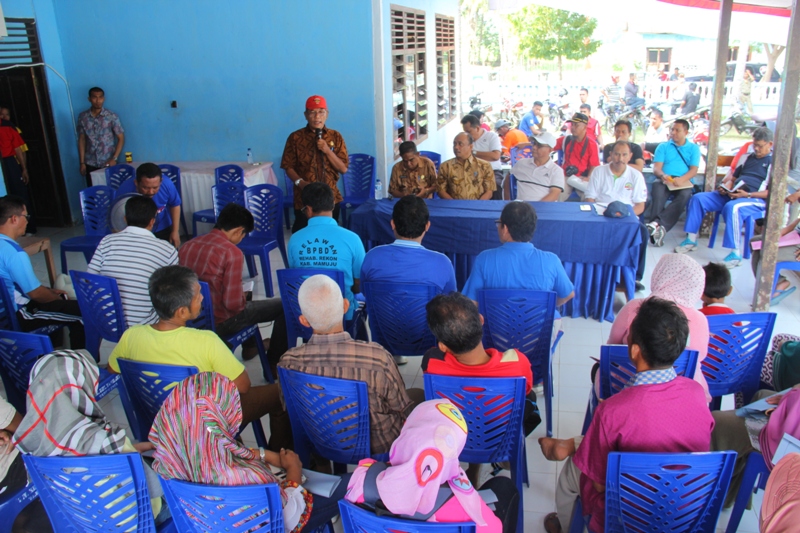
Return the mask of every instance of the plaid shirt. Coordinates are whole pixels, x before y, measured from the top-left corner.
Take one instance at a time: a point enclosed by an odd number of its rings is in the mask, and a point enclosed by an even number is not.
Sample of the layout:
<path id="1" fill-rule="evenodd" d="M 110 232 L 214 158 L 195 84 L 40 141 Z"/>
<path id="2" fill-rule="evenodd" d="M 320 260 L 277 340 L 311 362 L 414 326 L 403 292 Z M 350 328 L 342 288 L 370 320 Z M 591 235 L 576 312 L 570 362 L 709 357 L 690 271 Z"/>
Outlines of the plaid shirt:
<path id="1" fill-rule="evenodd" d="M 632 377 L 626 385 L 626 388 L 641 385 L 646 385 L 667 383 L 675 379 L 677 375 L 673 367 L 670 367 L 666 369 L 645 371 L 637 373 Z"/>
<path id="2" fill-rule="evenodd" d="M 378 344 L 353 340 L 347 331 L 333 334 L 321 335 L 314 334 L 306 344 L 289 350 L 282 356 L 278 366 L 287 369 L 325 377 L 366 382 L 369 398 L 371 450 L 372 454 L 387 453 L 393 442 L 398 436 L 412 404 L 406 393 L 404 382 L 391 355 Z"/>
<path id="3" fill-rule="evenodd" d="M 214 228 L 209 234 L 193 238 L 182 246 L 179 251 L 179 264 L 193 270 L 201 281 L 208 283 L 212 299 L 214 314 L 217 325 L 242 312 L 245 307 L 245 297 L 242 286 L 242 276 L 244 256 L 241 250 L 229 241 L 223 232 Z"/>

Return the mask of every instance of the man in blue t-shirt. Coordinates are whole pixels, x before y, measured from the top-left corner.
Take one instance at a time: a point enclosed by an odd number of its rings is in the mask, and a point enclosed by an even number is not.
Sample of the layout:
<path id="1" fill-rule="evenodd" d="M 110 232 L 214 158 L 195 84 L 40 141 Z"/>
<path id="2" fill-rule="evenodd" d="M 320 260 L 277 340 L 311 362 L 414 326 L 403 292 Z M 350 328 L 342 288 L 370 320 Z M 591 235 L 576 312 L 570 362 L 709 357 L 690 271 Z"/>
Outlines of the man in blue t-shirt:
<path id="1" fill-rule="evenodd" d="M 16 308 L 16 314 L 21 330 L 26 332 L 47 326 L 56 325 L 67 326 L 70 331 L 70 348 L 81 349 L 85 348 L 85 335 L 79 306 L 76 300 L 69 300 L 65 291 L 52 289 L 41 284 L 34 273 L 29 256 L 16 241 L 25 234 L 29 216 L 24 202 L 21 198 L 11 195 L 0 198 L 0 277 L 9 295 L 14 301 L 8 304 Z M 5 309 L 10 313 L 15 309 Z"/>
<path id="2" fill-rule="evenodd" d="M 155 163 L 143 163 L 136 169 L 136 176 L 134 180 L 127 180 L 120 185 L 116 192 L 116 196 L 131 193 L 138 193 L 153 199 L 157 206 L 156 223 L 152 230 L 156 237 L 171 242 L 176 248 L 180 247 L 179 223 L 180 221 L 181 199 L 174 185 L 170 179 L 163 180 L 161 170 Z"/>
<path id="3" fill-rule="evenodd" d="M 535 101 L 532 106 L 532 110 L 525 114 L 521 120 L 518 129 L 524 133 L 528 137 L 539 134 L 541 133 L 542 119 L 542 114 L 541 112 L 543 105 L 541 101 Z"/>
<path id="4" fill-rule="evenodd" d="M 365 255 L 363 243 L 356 233 L 339 226 L 333 217 L 334 203 L 334 195 L 331 187 L 322 182 L 311 182 L 302 189 L 301 194 L 304 215 L 308 218 L 308 225 L 293 234 L 288 244 L 287 250 L 290 268 L 318 268 L 343 271 L 345 287 L 345 296 L 350 302 L 350 307 L 345 317 L 348 321 L 352 319 L 355 311 L 358 307 L 354 293 L 360 292 L 359 278 Z"/>
<path id="5" fill-rule="evenodd" d="M 740 159 L 737 167 L 726 175 L 716 191 L 695 194 L 689 202 L 685 226 L 686 238 L 675 249 L 675 253 L 684 253 L 697 249 L 697 236 L 705 214 L 709 212 L 722 212 L 725 228 L 722 247 L 732 250 L 722 261 L 730 268 L 738 266 L 743 259 L 739 253 L 742 225 L 745 219 L 752 217 L 760 218 L 764 216 L 766 206 L 765 201 L 768 197 L 769 175 L 772 159 L 771 154 L 773 135 L 769 128 L 759 127 L 753 134 L 753 152 Z"/>
<path id="6" fill-rule="evenodd" d="M 547 291 L 555 291 L 557 298 L 556 305 L 560 306 L 570 300 L 574 295 L 574 286 L 567 275 L 559 258 L 554 253 L 538 250 L 531 242 L 536 227 L 537 217 L 535 210 L 529 203 L 519 202 L 511 202 L 504 207 L 497 225 L 501 247 L 482 251 L 476 259 L 471 273 L 462 291 L 464 295 L 477 302 L 479 291 L 486 289 L 513 289 Z"/>
<path id="7" fill-rule="evenodd" d="M 692 196 L 693 188 L 691 180 L 697 173 L 700 159 L 700 151 L 698 146 L 687 139 L 689 125 L 686 120 L 678 119 L 671 126 L 671 139 L 657 146 L 654 157 L 653 173 L 658 180 L 652 184 L 651 193 L 652 202 L 647 223 L 650 240 L 657 247 L 662 246 L 666 234 L 677 222 Z M 672 195 L 672 202 L 666 206 L 666 202 Z"/>

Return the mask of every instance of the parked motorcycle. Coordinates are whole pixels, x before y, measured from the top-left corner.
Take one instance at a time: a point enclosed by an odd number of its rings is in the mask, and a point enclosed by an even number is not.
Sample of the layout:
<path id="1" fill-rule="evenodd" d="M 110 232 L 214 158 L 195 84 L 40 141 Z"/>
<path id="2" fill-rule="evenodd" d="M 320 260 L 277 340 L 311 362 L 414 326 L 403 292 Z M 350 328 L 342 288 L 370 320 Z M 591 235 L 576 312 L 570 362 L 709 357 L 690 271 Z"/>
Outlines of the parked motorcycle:
<path id="1" fill-rule="evenodd" d="M 503 97 L 503 104 L 500 109 L 500 118 L 511 121 L 516 124 L 519 124 L 524 114 L 523 111 L 524 105 L 522 101 L 512 98 Z"/>
<path id="2" fill-rule="evenodd" d="M 481 98 L 482 92 L 479 92 L 469 97 L 469 105 L 470 109 L 473 109 L 480 108 L 481 104 Z"/>
<path id="3" fill-rule="evenodd" d="M 734 127 L 739 134 L 750 135 L 758 128 L 763 125 L 763 121 L 755 122 L 749 115 L 734 111 L 730 116 L 721 122 L 720 129 L 720 136 L 724 136 Z"/>
<path id="4" fill-rule="evenodd" d="M 628 106 L 625 111 L 619 115 L 618 120 L 627 120 L 631 122 L 632 128 L 630 140 L 634 143 L 638 131 L 641 130 L 645 132 L 649 124 L 649 120 L 645 114 L 646 106 L 642 105 L 643 106 Z M 613 133 L 613 126 L 612 124 L 610 133 Z"/>
<path id="5" fill-rule="evenodd" d="M 566 99 L 568 92 L 567 90 L 562 88 L 558 94 L 558 102 L 551 101 L 549 98 L 544 101 L 545 106 L 547 107 L 549 118 L 553 131 L 559 131 L 563 126 L 566 121 L 570 118 L 572 114 L 569 109 L 570 104 Z"/>

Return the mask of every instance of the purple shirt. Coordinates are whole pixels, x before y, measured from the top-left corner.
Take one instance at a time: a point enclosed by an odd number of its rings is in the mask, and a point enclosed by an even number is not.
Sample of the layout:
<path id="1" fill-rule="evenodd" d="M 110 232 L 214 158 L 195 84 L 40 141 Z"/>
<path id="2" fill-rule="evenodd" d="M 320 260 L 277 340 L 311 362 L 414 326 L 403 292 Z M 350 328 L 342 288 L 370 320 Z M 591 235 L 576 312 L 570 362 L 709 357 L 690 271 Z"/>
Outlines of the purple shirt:
<path id="1" fill-rule="evenodd" d="M 703 388 L 693 380 L 680 376 L 667 383 L 629 387 L 600 403 L 584 438 L 573 457 L 574 464 L 581 472 L 581 499 L 584 512 L 592 514 L 590 530 L 600 533 L 604 532 L 604 517 L 605 495 L 594 488 L 593 481 L 605 487 L 608 455 L 612 452 L 707 452 L 710 448 L 711 432 L 715 423 L 707 405 Z"/>
<path id="2" fill-rule="evenodd" d="M 113 156 L 117 142 L 117 136 L 124 133 L 119 117 L 111 111 L 103 108 L 96 117 L 91 115 L 91 110 L 87 110 L 81 113 L 78 118 L 77 133 L 86 135 L 86 142 L 85 163 L 90 166 L 99 167 L 105 166 L 106 161 Z"/>

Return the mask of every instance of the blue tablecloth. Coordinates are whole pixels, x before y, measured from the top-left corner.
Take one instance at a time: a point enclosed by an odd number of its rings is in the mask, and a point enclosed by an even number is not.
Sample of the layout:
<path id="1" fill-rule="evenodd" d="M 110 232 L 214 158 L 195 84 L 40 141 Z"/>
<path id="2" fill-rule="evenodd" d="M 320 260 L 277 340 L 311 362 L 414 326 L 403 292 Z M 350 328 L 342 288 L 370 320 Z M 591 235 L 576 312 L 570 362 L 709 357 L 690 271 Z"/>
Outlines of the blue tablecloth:
<path id="1" fill-rule="evenodd" d="M 576 317 L 582 316 L 613 321 L 613 303 L 616 286 L 619 281 L 625 282 L 629 298 L 633 297 L 633 287 L 641 237 L 638 219 L 632 216 L 621 219 L 611 219 L 597 215 L 594 211 L 580 211 L 580 203 L 572 202 L 559 203 L 531 202 L 538 214 L 537 228 L 532 242 L 538 248 L 555 253 L 561 260 L 570 278 L 575 285 L 575 297 L 562 308 L 562 315 Z M 480 252 L 500 245 L 495 223 L 506 203 L 502 201 L 437 200 L 425 200 L 430 210 L 431 226 L 423 241 L 425 247 L 447 254 L 453 260 L 459 287 L 463 286 L 471 268 L 472 260 Z M 367 246 L 393 242 L 394 238 L 390 223 L 394 200 L 369 200 L 351 214 L 351 229 L 361 236 Z"/>

